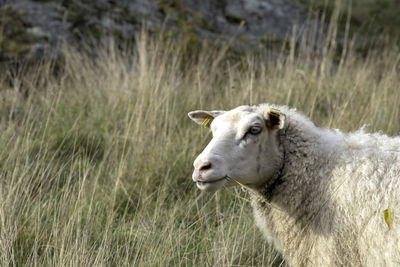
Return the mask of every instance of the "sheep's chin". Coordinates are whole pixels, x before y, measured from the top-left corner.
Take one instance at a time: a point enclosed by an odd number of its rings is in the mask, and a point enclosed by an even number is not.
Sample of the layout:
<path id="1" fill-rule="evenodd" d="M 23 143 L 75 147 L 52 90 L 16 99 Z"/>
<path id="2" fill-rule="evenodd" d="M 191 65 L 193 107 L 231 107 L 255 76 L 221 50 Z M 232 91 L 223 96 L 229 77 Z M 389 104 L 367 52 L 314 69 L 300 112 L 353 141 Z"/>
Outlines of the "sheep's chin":
<path id="1" fill-rule="evenodd" d="M 225 177 L 218 180 L 210 182 L 199 182 L 201 181 L 196 182 L 197 187 L 201 190 L 203 191 L 212 192 L 217 190 L 221 188 L 226 182 L 227 181 Z"/>

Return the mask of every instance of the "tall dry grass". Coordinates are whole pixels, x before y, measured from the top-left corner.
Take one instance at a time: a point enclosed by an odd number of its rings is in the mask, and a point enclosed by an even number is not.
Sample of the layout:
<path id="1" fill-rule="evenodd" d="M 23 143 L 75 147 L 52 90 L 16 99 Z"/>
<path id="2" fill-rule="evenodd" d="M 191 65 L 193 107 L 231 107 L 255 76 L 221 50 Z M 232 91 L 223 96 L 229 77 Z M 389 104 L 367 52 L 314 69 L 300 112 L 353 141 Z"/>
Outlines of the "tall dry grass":
<path id="1" fill-rule="evenodd" d="M 96 59 L 71 49 L 65 49 L 64 68 L 54 75 L 52 66 L 46 63 L 28 73 L 14 75 L 0 74 L 1 93 L 0 112 L 1 116 L 0 153 L 0 266 L 149 266 L 185 265 L 219 266 L 277 266 L 282 263 L 279 255 L 268 245 L 254 225 L 251 208 L 244 193 L 238 188 L 231 188 L 212 194 L 200 193 L 191 181 L 192 161 L 210 139 L 209 132 L 196 126 L 187 119 L 187 112 L 197 109 L 230 109 L 242 104 L 273 103 L 297 107 L 320 126 L 340 128 L 346 131 L 357 129 L 366 123 L 369 130 L 395 135 L 400 132 L 399 109 L 400 94 L 399 51 L 393 46 L 381 51 L 372 51 L 365 57 L 361 57 L 352 50 L 352 41 L 348 39 L 343 53 L 338 53 L 335 43 L 336 35 L 332 27 L 331 32 L 321 40 L 320 49 L 314 50 L 315 45 L 305 41 L 300 49 L 289 39 L 285 58 L 277 60 L 273 54 L 253 54 L 231 57 L 226 48 L 205 46 L 188 62 L 183 46 L 143 34 L 138 38 L 136 49 L 98 48 Z"/>

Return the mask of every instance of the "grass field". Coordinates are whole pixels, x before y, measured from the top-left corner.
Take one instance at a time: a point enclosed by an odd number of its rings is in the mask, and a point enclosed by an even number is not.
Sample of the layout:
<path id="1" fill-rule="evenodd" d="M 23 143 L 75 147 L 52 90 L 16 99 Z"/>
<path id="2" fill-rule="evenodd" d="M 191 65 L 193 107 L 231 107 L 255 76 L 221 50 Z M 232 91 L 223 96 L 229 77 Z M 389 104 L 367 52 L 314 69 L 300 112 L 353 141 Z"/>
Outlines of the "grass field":
<path id="1" fill-rule="evenodd" d="M 274 54 L 230 56 L 225 48 L 205 46 L 188 61 L 180 43 L 162 41 L 142 34 L 135 49 L 98 48 L 95 59 L 69 48 L 64 49 L 64 67 L 55 72 L 51 64 L 45 63 L 27 72 L 0 73 L 1 96 L 0 107 L 0 266 L 280 266 L 281 258 L 266 242 L 254 224 L 247 194 L 239 188 L 230 188 L 211 194 L 199 192 L 191 180 L 192 162 L 210 139 L 208 131 L 192 123 L 186 116 L 189 111 L 197 109 L 228 109 L 244 104 L 272 103 L 289 105 L 297 108 L 310 117 L 318 126 L 339 128 L 345 131 L 356 130 L 366 123 L 368 131 L 381 131 L 390 135 L 397 135 L 400 130 L 399 110 L 400 98 L 400 57 L 398 48 L 388 46 L 384 50 L 372 51 L 363 58 L 353 52 L 352 40 L 347 40 L 339 55 L 336 49 L 334 27 L 323 41 L 318 52 L 307 49 L 296 50 L 294 42 L 289 40 L 286 59 L 276 60 Z"/>

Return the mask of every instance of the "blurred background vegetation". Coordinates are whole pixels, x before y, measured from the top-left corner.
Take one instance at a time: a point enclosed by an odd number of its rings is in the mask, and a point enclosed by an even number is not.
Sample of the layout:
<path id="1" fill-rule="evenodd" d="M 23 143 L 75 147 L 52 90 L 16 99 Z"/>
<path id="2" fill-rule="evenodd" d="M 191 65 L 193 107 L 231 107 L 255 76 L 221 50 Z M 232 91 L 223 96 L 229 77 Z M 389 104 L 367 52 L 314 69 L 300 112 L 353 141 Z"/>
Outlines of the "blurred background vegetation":
<path id="1" fill-rule="evenodd" d="M 134 43 L 138 31 L 144 24 L 148 32 L 163 35 L 165 39 L 176 38 L 185 41 L 189 52 L 196 49 L 204 42 L 230 46 L 236 52 L 246 52 L 250 50 L 279 49 L 284 39 L 292 33 L 292 27 L 297 25 L 298 38 L 312 25 L 318 25 L 323 34 L 333 16 L 338 27 L 337 44 L 341 47 L 347 33 L 349 38 L 357 36 L 357 49 L 364 54 L 373 45 L 378 46 L 384 43 L 399 44 L 400 23 L 399 19 L 400 5 L 399 0 L 344 0 L 338 1 L 332 0 L 318 1 L 312 0 L 256 1 L 208 1 L 200 2 L 189 0 L 160 0 L 148 1 L 136 0 L 132 1 L 122 0 L 93 0 L 89 1 L 73 0 L 69 1 L 57 0 L 3 0 L 0 4 L 0 62 L 13 62 L 20 59 L 59 59 L 61 48 L 64 44 L 79 46 L 83 43 L 106 44 L 113 40 L 118 44 L 125 43 Z"/>
<path id="2" fill-rule="evenodd" d="M 323 1 L 309 0 L 296 0 L 302 4 L 304 9 L 308 10 L 310 7 L 314 16 L 319 16 L 325 12 L 326 13 L 325 22 L 329 19 L 336 8 L 339 8 L 340 18 L 338 26 L 341 31 L 345 30 L 347 17 L 349 17 L 349 29 L 352 34 L 356 33 L 361 35 L 365 38 L 375 41 L 384 35 L 384 36 L 392 41 L 397 42 L 399 41 L 400 29 L 400 19 L 399 15 L 400 9 L 400 1 L 396 0 L 346 0 L 342 1 L 328 0 Z"/>
<path id="3" fill-rule="evenodd" d="M 199 192 L 191 180 L 192 162 L 210 139 L 210 133 L 187 119 L 188 111 L 199 109 L 230 109 L 243 104 L 273 103 L 292 106 L 310 117 L 318 126 L 353 131 L 366 124 L 366 131 L 379 131 L 391 135 L 398 135 L 400 130 L 400 57 L 395 19 L 384 22 L 397 7 L 394 1 L 357 1 L 351 3 L 327 1 L 322 4 L 302 1 L 292 4 L 311 12 L 316 20 L 297 15 L 306 27 L 288 33 L 258 34 L 258 28 L 252 28 L 252 20 L 223 1 L 215 1 L 224 12 L 220 14 L 226 20 L 219 24 L 207 19 L 203 31 L 193 12 L 178 1 L 143 1 L 155 5 L 161 24 L 142 25 L 145 12 L 130 22 L 132 35 L 114 34 L 123 23 L 115 24 L 104 17 L 122 18 L 127 9 L 107 9 L 124 1 L 50 1 L 21 1 L 29 10 L 12 6 L 10 1 L 0 7 L 0 40 L 2 68 L 0 74 L 0 266 L 240 266 L 279 266 L 285 264 L 256 228 L 246 193 L 236 186 L 211 194 Z M 219 33 L 218 25 L 233 26 L 231 34 Z M 30 19 L 38 11 L 46 24 Z M 65 37 L 61 43 L 57 38 L 58 34 Z M 235 36 L 238 27 L 246 27 Z M 383 2 L 387 2 L 387 7 L 378 8 Z M 163 22 L 165 16 L 173 22 Z"/>

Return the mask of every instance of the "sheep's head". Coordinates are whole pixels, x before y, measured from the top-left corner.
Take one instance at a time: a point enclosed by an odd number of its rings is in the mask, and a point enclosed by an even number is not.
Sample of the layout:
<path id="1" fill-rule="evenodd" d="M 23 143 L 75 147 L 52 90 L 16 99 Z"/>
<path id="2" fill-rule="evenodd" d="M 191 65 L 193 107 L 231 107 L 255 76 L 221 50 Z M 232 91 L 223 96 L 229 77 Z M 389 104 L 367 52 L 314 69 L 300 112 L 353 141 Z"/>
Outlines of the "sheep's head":
<path id="1" fill-rule="evenodd" d="M 213 191 L 218 189 L 225 185 L 233 183 L 231 180 L 235 181 L 240 184 L 250 187 L 256 187 L 265 183 L 278 172 L 282 164 L 282 153 L 279 149 L 279 139 L 277 133 L 284 125 L 286 116 L 277 110 L 259 107 L 241 106 L 229 111 L 194 111 L 189 113 L 188 116 L 197 123 L 211 129 L 213 137 L 211 141 L 194 162 L 194 171 L 192 177 L 200 190 Z"/>

